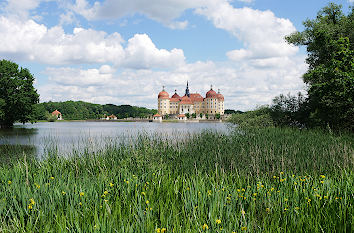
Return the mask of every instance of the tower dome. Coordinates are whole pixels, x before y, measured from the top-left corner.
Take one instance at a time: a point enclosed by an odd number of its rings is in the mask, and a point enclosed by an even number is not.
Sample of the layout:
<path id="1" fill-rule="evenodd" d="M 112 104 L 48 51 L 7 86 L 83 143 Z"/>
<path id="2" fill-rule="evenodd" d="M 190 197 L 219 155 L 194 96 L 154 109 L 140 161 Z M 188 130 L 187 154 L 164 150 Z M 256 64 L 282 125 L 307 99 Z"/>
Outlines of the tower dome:
<path id="1" fill-rule="evenodd" d="M 169 94 L 164 90 L 164 86 L 163 85 L 163 89 L 158 95 L 158 99 L 168 99 L 169 98 Z"/>
<path id="2" fill-rule="evenodd" d="M 217 98 L 220 100 L 224 101 L 224 96 L 220 93 L 220 89 L 219 89 L 217 94 Z"/>
<path id="3" fill-rule="evenodd" d="M 217 93 L 212 89 L 212 85 L 211 88 L 206 94 L 206 98 L 213 98 L 217 97 Z"/>
<path id="4" fill-rule="evenodd" d="M 181 97 L 177 94 L 177 90 L 176 89 L 174 94 L 173 94 L 171 98 L 180 99 Z"/>

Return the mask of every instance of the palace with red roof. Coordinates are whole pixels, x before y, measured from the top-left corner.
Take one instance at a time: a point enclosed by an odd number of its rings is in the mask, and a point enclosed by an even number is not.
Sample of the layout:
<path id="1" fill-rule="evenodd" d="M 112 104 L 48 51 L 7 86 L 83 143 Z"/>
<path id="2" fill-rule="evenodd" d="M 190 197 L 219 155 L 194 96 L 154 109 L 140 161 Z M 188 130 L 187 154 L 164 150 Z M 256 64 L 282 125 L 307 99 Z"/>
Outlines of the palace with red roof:
<path id="1" fill-rule="evenodd" d="M 207 114 L 211 116 L 217 114 L 224 115 L 224 96 L 220 93 L 220 89 L 217 94 L 212 88 L 207 92 L 205 97 L 203 97 L 198 93 L 190 93 L 189 90 L 188 81 L 187 86 L 185 91 L 185 95 L 181 97 L 178 95 L 176 89 L 174 94 L 170 98 L 163 86 L 163 90 L 158 94 L 158 114 L 163 115 L 176 115 L 180 116 L 188 113 L 190 115 L 194 113 L 198 116 Z"/>

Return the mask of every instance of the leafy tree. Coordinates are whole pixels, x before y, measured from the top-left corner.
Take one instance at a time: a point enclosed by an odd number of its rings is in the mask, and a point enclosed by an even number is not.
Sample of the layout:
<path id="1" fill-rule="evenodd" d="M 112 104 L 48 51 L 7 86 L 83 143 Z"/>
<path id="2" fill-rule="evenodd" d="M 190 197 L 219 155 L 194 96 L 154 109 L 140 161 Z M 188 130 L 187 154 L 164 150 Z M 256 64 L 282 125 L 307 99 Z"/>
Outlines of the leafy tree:
<path id="1" fill-rule="evenodd" d="M 220 119 L 221 116 L 220 113 L 216 113 L 215 116 L 216 119 Z"/>
<path id="2" fill-rule="evenodd" d="M 196 118 L 196 113 L 194 113 L 190 116 L 193 118 Z"/>
<path id="3" fill-rule="evenodd" d="M 291 126 L 302 127 L 307 124 L 308 115 L 308 106 L 307 101 L 304 95 L 300 92 L 295 96 L 291 96 L 290 93 L 286 96 L 282 94 L 274 98 L 273 101 L 270 114 L 275 124 L 279 126 Z"/>
<path id="4" fill-rule="evenodd" d="M 310 113 L 308 122 L 313 126 L 329 126 L 336 129 L 344 129 L 354 130 L 354 124 L 353 120 L 354 110 L 354 75 L 353 70 L 354 52 L 353 54 L 354 44 L 354 7 L 347 16 L 342 13 L 341 6 L 332 3 L 320 11 L 315 20 L 307 20 L 304 22 L 305 30 L 302 32 L 297 32 L 285 38 L 290 43 L 296 45 L 302 45 L 307 47 L 308 56 L 306 60 L 309 66 L 308 71 L 304 74 L 303 79 L 308 86 L 308 104 Z"/>
<path id="5" fill-rule="evenodd" d="M 89 103 L 81 101 L 73 101 L 57 102 L 53 102 L 49 101 L 37 105 L 37 119 L 43 120 L 47 120 L 46 112 L 52 113 L 57 108 L 62 114 L 64 119 L 69 120 L 78 120 L 95 119 L 99 119 L 106 115 L 110 115 L 112 114 L 116 116 L 120 119 L 128 117 L 146 117 L 154 114 L 158 111 L 141 107 L 137 107 L 128 105 L 121 105 L 119 106 L 111 104 L 102 105 L 98 104 Z"/>
<path id="6" fill-rule="evenodd" d="M 35 105 L 39 100 L 39 96 L 36 90 L 33 86 L 34 78 L 28 69 L 22 68 L 22 66 L 19 70 L 19 66 L 15 63 L 10 61 L 5 60 L 1 60 L 0 63 L 0 127 L 11 127 L 14 122 L 18 121 L 22 123 L 29 122 L 33 122 L 35 119 Z"/>
<path id="7" fill-rule="evenodd" d="M 188 120 L 190 118 L 190 114 L 188 113 L 185 114 L 185 115 L 187 118 Z"/>
<path id="8" fill-rule="evenodd" d="M 201 119 L 203 117 L 203 113 L 201 113 L 199 115 Z"/>
<path id="9" fill-rule="evenodd" d="M 244 129 L 252 129 L 259 128 L 270 127 L 274 126 L 274 123 L 270 114 L 271 111 L 269 107 L 265 106 L 264 106 L 255 110 L 242 113 L 242 114 L 239 113 L 233 114 L 229 120 L 229 122 L 236 124 L 241 128 Z"/>

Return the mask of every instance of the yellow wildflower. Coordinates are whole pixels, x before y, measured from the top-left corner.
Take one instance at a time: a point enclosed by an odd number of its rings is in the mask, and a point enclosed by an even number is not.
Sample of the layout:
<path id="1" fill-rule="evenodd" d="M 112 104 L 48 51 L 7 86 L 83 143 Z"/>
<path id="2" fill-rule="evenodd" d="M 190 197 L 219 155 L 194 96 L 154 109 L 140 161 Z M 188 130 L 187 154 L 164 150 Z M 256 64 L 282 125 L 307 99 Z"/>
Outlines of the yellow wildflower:
<path id="1" fill-rule="evenodd" d="M 297 210 L 301 209 L 299 207 L 295 207 L 296 211 Z"/>
<path id="2" fill-rule="evenodd" d="M 109 186 L 112 187 L 115 185 L 113 183 L 109 183 Z"/>
<path id="3" fill-rule="evenodd" d="M 35 184 L 38 190 L 39 188 L 40 190 L 40 185 L 39 184 Z"/>
<path id="4" fill-rule="evenodd" d="M 10 181 L 9 179 L 8 184 L 11 185 L 12 183 L 11 179 Z"/>
<path id="5" fill-rule="evenodd" d="M 243 188 L 240 190 L 243 192 L 245 192 L 245 189 Z"/>
<path id="6" fill-rule="evenodd" d="M 32 205 L 30 203 L 28 206 L 29 211 L 30 210 L 32 209 Z"/>
<path id="7" fill-rule="evenodd" d="M 80 194 L 80 196 L 84 196 L 84 192 L 80 192 L 79 196 Z"/>
<path id="8" fill-rule="evenodd" d="M 145 192 L 141 192 L 142 195 L 145 196 Z"/>
<path id="9" fill-rule="evenodd" d="M 245 214 L 245 211 L 243 210 L 240 212 L 243 214 Z"/>
<path id="10" fill-rule="evenodd" d="M 161 231 L 161 233 L 167 232 L 166 231 L 167 229 L 166 228 L 162 228 Z"/>
<path id="11" fill-rule="evenodd" d="M 321 184 L 324 184 L 324 181 L 320 181 Z"/>
<path id="12" fill-rule="evenodd" d="M 241 190 L 239 189 L 237 189 L 237 192 L 241 192 Z"/>
<path id="13" fill-rule="evenodd" d="M 321 178 L 325 178 L 325 176 L 324 175 L 320 175 Z"/>
<path id="14" fill-rule="evenodd" d="M 108 191 L 104 191 L 104 195 L 107 195 L 108 193 Z"/>
<path id="15" fill-rule="evenodd" d="M 269 212 L 270 212 L 270 208 L 266 208 L 266 211 Z"/>
<path id="16" fill-rule="evenodd" d="M 203 230 L 205 230 L 209 229 L 208 225 L 206 224 L 205 223 L 202 227 Z"/>
<path id="17" fill-rule="evenodd" d="M 286 198 L 283 200 L 286 202 L 289 200 Z"/>
<path id="18" fill-rule="evenodd" d="M 328 196 L 324 196 L 324 199 L 328 199 Z"/>
<path id="19" fill-rule="evenodd" d="M 34 199 L 32 197 L 30 200 L 31 205 L 34 205 L 35 203 Z"/>
<path id="20" fill-rule="evenodd" d="M 216 224 L 221 224 L 221 220 L 219 219 L 217 219 L 216 222 Z"/>
<path id="21" fill-rule="evenodd" d="M 157 233 L 160 233 L 161 231 L 160 227 L 159 229 L 158 227 L 156 230 Z"/>
<path id="22" fill-rule="evenodd" d="M 150 201 L 146 200 L 146 204 L 149 204 L 149 202 Z"/>
<path id="23" fill-rule="evenodd" d="M 245 226 L 243 227 L 241 227 L 242 232 L 243 231 L 246 231 L 247 229 L 247 227 Z"/>
<path id="24" fill-rule="evenodd" d="M 126 184 L 129 184 L 129 181 L 127 179 Z"/>
<path id="25" fill-rule="evenodd" d="M 280 172 L 280 174 L 284 174 L 284 172 Z"/>
<path id="26" fill-rule="evenodd" d="M 79 205 L 82 206 L 82 202 L 79 202 Z"/>
<path id="27" fill-rule="evenodd" d="M 62 190 L 62 195 L 65 195 L 67 193 L 63 191 Z"/>
<path id="28" fill-rule="evenodd" d="M 253 196 L 257 196 L 257 193 L 253 193 Z"/>
<path id="29" fill-rule="evenodd" d="M 50 177 L 51 180 L 55 180 L 54 179 L 53 175 L 52 177 Z"/>
<path id="30" fill-rule="evenodd" d="M 289 209 L 285 208 L 284 207 L 284 211 L 287 211 Z"/>

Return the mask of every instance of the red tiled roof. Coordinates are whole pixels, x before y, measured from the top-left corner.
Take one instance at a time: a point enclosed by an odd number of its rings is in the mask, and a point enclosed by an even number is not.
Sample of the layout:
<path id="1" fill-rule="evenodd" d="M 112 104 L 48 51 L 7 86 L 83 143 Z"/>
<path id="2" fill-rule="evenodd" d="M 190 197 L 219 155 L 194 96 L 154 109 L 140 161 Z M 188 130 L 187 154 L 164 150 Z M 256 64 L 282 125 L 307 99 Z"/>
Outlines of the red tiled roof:
<path id="1" fill-rule="evenodd" d="M 52 114 L 53 116 L 62 115 L 58 110 L 56 110 L 52 112 Z"/>
<path id="2" fill-rule="evenodd" d="M 192 105 L 193 103 L 190 97 L 186 96 L 183 96 L 181 100 L 180 104 L 185 104 Z"/>
<path id="3" fill-rule="evenodd" d="M 178 99 L 182 98 L 176 93 L 174 95 L 173 94 L 171 98 Z"/>
<path id="4" fill-rule="evenodd" d="M 170 102 L 179 102 L 180 100 L 181 99 L 174 98 L 170 98 Z"/>
<path id="5" fill-rule="evenodd" d="M 169 94 L 165 91 L 161 91 L 158 95 L 159 100 L 160 98 L 163 99 L 168 99 L 169 98 Z"/>
<path id="6" fill-rule="evenodd" d="M 160 114 L 156 114 L 152 117 L 161 117 L 161 115 Z"/>
<path id="7" fill-rule="evenodd" d="M 214 90 L 210 89 L 206 94 L 206 98 L 213 98 L 217 97 L 217 94 Z"/>
<path id="8" fill-rule="evenodd" d="M 223 95 L 219 93 L 218 95 L 217 93 L 217 97 L 218 99 L 223 101 L 224 100 L 224 96 Z"/>
<path id="9" fill-rule="evenodd" d="M 178 117 L 185 117 L 185 114 L 179 114 Z"/>
<path id="10" fill-rule="evenodd" d="M 203 97 L 198 93 L 192 93 L 191 95 L 190 93 L 190 97 L 192 101 L 193 102 L 202 102 L 203 101 Z"/>

